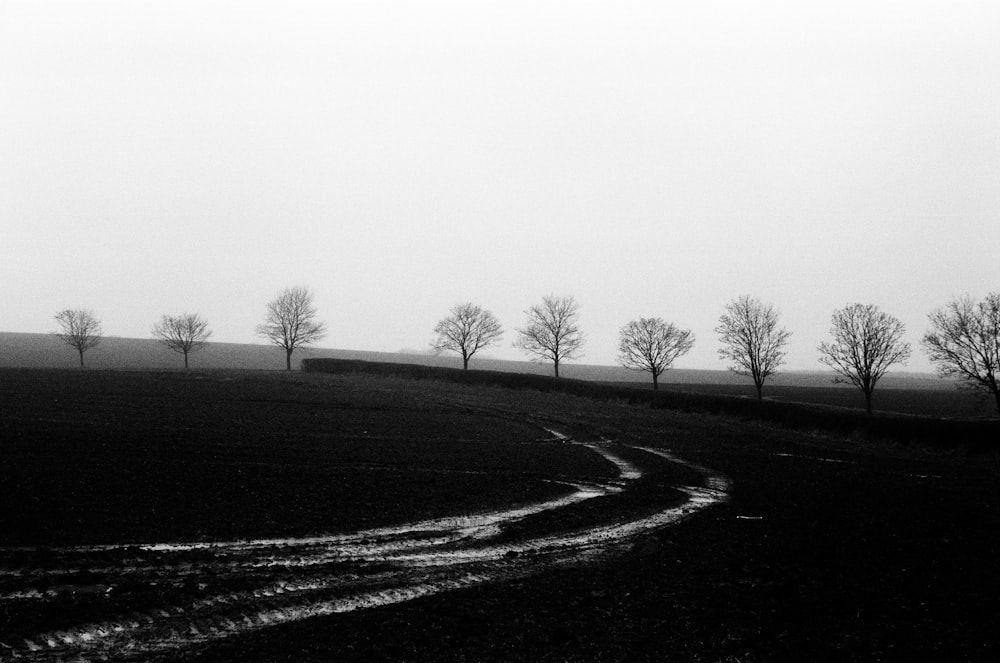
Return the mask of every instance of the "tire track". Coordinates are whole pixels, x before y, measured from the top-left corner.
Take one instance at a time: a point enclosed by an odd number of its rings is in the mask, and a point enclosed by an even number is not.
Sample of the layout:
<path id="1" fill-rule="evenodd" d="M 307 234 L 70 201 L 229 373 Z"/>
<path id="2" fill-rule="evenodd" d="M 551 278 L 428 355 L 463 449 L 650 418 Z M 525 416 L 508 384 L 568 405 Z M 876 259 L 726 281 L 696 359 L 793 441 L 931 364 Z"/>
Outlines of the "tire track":
<path id="1" fill-rule="evenodd" d="M 683 503 L 630 519 L 506 541 L 497 540 L 506 526 L 544 512 L 556 511 L 587 500 L 621 494 L 644 475 L 643 470 L 616 453 L 613 441 L 579 442 L 551 429 L 554 439 L 585 447 L 617 466 L 619 476 L 601 482 L 566 484 L 573 491 L 563 497 L 514 508 L 335 535 L 205 543 L 166 542 L 137 545 L 80 546 L 48 549 L 47 564 L 0 569 L 0 607 L 15 613 L 22 604 L 47 604 L 70 598 L 95 609 L 93 621 L 32 634 L 11 645 L 13 654 L 27 660 L 77 660 L 90 657 L 138 660 L 283 623 L 403 602 L 424 596 L 485 583 L 514 580 L 562 566 L 586 563 L 614 554 L 642 534 L 676 522 L 728 497 L 729 481 L 725 477 L 659 449 L 633 446 L 656 462 L 679 463 L 700 473 L 703 484 L 674 486 L 687 497 Z M 60 585 L 40 591 L 31 583 L 61 577 Z M 125 592 L 129 583 L 147 586 L 147 595 L 138 590 L 119 599 L 118 590 Z"/>

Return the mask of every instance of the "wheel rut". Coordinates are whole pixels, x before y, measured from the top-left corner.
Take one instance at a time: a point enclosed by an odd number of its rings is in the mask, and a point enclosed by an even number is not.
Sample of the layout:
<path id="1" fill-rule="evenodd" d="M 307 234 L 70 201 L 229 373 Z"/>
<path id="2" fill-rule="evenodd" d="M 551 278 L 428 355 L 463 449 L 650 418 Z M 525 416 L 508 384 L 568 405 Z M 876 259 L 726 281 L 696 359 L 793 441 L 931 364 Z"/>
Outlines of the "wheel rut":
<path id="1" fill-rule="evenodd" d="M 210 542 L 157 542 L 135 545 L 78 546 L 34 551 L 23 548 L 0 548 L 0 558 L 18 560 L 24 563 L 0 563 L 0 610 L 38 612 L 59 604 L 79 606 L 74 619 L 62 618 L 63 627 L 27 633 L 13 641 L 3 637 L 5 652 L 22 660 L 56 661 L 88 659 L 143 660 L 197 647 L 208 642 L 303 619 L 383 606 L 467 587 L 528 577 L 552 569 L 594 562 L 620 551 L 642 535 L 667 526 L 728 498 L 730 480 L 718 473 L 653 447 L 632 447 L 629 456 L 645 459 L 638 466 L 617 452 L 626 446 L 609 441 L 583 442 L 547 428 L 554 439 L 596 452 L 617 467 L 619 476 L 596 482 L 565 482 L 568 493 L 558 498 L 507 509 L 419 521 L 401 525 L 326 536 Z M 698 484 L 674 486 L 685 498 L 638 515 L 588 523 L 587 527 L 531 534 L 516 538 L 502 537 L 504 527 L 546 512 L 555 512 L 592 499 L 617 496 L 630 490 L 646 473 L 644 466 L 665 463 L 683 464 L 702 478 Z"/>

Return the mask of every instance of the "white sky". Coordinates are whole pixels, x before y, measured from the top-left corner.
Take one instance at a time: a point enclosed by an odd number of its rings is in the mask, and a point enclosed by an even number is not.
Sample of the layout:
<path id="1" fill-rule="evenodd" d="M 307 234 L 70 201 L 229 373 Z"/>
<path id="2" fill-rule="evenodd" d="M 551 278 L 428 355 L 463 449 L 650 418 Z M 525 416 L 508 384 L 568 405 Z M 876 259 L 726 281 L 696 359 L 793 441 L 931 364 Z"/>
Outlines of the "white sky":
<path id="1" fill-rule="evenodd" d="M 110 335 L 147 337 L 161 313 L 201 312 L 220 341 L 252 342 L 267 300 L 286 285 L 309 285 L 330 331 L 323 347 L 385 351 L 427 347 L 435 323 L 454 304 L 467 299 L 491 309 L 509 330 L 493 357 L 524 358 L 510 345 L 527 307 L 548 293 L 576 295 L 582 307 L 586 363 L 615 363 L 618 328 L 633 317 L 659 316 L 695 331 L 696 345 L 677 367 L 723 369 L 714 328 L 726 302 L 745 292 L 776 304 L 792 334 L 787 369 L 818 369 L 816 346 L 827 337 L 831 311 L 850 302 L 875 303 L 905 322 L 915 352 L 909 370 L 930 369 L 918 342 L 930 310 L 965 292 L 980 297 L 1000 286 L 1000 2 L 920 2 L 370 2 L 59 2 L 0 0 L 0 331 L 50 332 L 59 308 L 92 307 Z"/>

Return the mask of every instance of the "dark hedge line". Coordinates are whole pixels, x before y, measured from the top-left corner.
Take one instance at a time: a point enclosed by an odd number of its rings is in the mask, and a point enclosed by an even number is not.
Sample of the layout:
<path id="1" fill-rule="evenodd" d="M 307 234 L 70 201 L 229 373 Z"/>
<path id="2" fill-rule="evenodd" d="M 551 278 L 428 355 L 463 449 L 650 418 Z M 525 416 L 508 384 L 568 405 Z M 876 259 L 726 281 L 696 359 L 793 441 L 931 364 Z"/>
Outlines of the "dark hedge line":
<path id="1" fill-rule="evenodd" d="M 634 404 L 647 404 L 652 407 L 757 419 L 796 429 L 819 430 L 848 435 L 859 435 L 900 443 L 964 449 L 974 452 L 991 451 L 1000 447 L 1000 420 L 958 420 L 885 413 L 877 413 L 869 418 L 863 411 L 816 405 L 765 400 L 760 402 L 754 398 L 634 388 L 595 382 L 528 374 L 428 366 L 416 364 L 389 363 L 325 358 L 302 359 L 302 370 L 308 372 L 344 374 L 362 374 L 415 379 L 428 379 L 548 392 L 553 391 L 597 399 L 625 401 Z"/>

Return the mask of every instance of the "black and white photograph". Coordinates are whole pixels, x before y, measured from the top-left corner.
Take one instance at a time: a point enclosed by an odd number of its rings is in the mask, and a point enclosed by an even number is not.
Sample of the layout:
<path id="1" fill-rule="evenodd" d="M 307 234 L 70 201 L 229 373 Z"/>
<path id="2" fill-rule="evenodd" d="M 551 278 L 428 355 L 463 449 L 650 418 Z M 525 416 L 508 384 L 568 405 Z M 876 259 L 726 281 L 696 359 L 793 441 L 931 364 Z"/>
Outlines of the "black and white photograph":
<path id="1" fill-rule="evenodd" d="M 1000 3 L 990 0 L 792 2 L 788 0 L 0 0 L 0 661 L 49 662 L 687 662 L 1000 660 Z"/>

